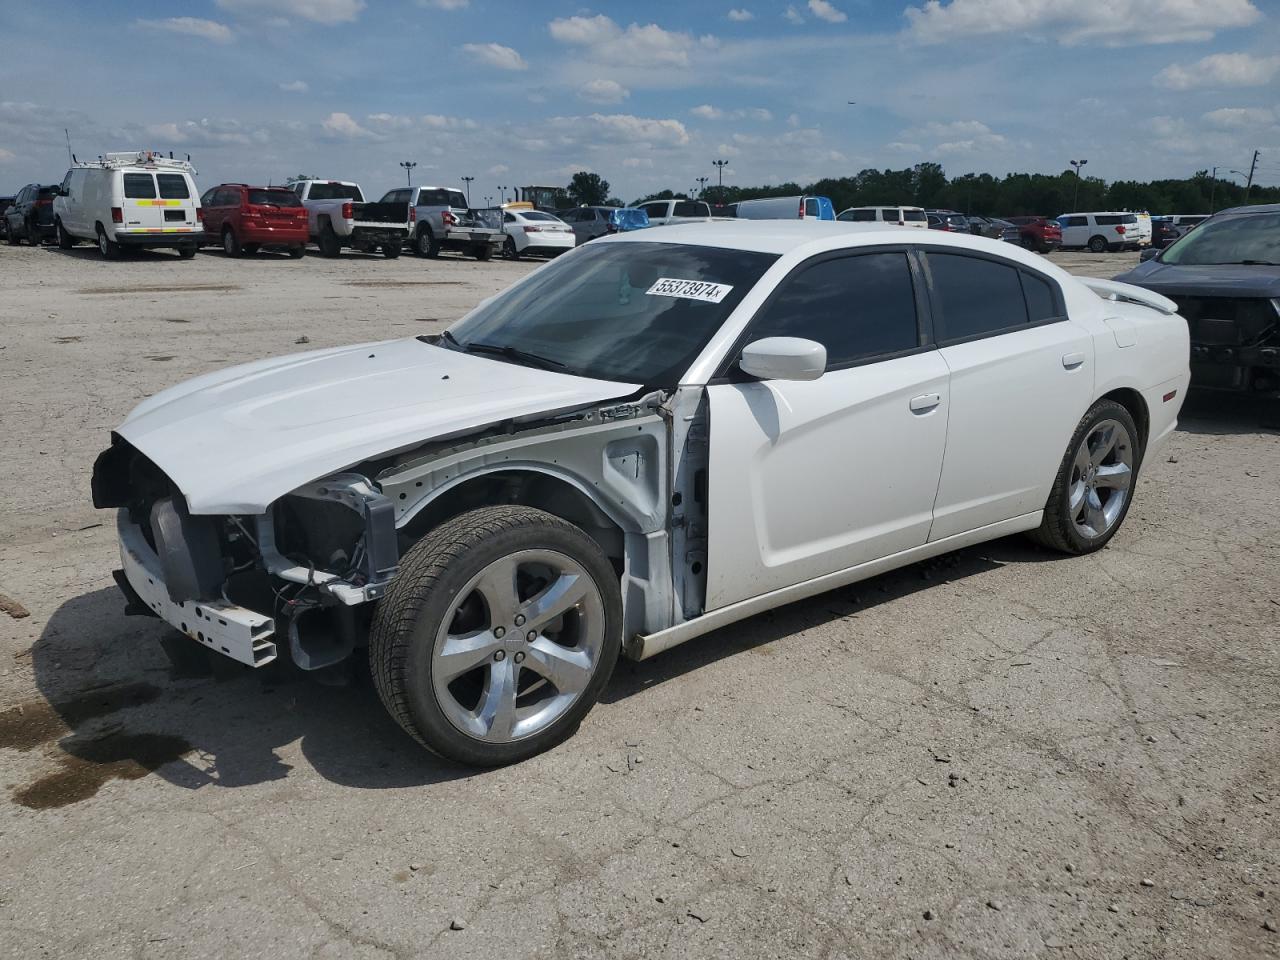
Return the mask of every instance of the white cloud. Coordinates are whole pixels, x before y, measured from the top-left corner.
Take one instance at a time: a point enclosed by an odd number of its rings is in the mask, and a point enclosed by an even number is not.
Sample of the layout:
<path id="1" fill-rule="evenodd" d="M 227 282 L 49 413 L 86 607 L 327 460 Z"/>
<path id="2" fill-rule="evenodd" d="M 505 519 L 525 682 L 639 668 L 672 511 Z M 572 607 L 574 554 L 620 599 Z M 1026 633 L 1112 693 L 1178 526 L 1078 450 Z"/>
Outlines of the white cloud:
<path id="1" fill-rule="evenodd" d="M 544 133 L 548 130 L 555 132 L 561 145 L 572 146 L 577 144 L 592 148 L 611 145 L 636 145 L 646 148 L 665 148 L 688 145 L 690 139 L 687 129 L 680 121 L 673 119 L 642 118 L 627 114 L 604 114 L 594 113 L 587 116 L 555 117 L 539 123 L 536 129 Z M 522 145 L 529 146 L 525 140 Z"/>
<path id="2" fill-rule="evenodd" d="M 899 152 L 908 153 L 921 153 L 923 149 L 921 145 L 917 143 L 898 141 L 887 143 L 887 149 Z"/>
<path id="3" fill-rule="evenodd" d="M 764 108 L 746 108 L 733 111 L 734 118 L 748 118 L 764 122 L 771 121 L 773 117 L 772 113 L 768 110 Z"/>
<path id="4" fill-rule="evenodd" d="M 522 71 L 528 69 L 528 64 L 518 52 L 512 48 L 493 42 L 481 44 L 469 43 L 463 45 L 463 50 L 470 54 L 481 63 L 500 69 L 512 71 Z"/>
<path id="5" fill-rule="evenodd" d="M 279 89 L 285 92 L 304 93 L 308 92 L 309 88 L 308 84 L 304 81 L 300 80 L 293 80 L 295 81 L 282 82 L 278 84 Z"/>
<path id="6" fill-rule="evenodd" d="M 656 24 L 641 25 L 634 22 L 624 29 L 607 16 L 597 15 L 592 17 L 576 16 L 552 20 L 548 26 L 551 37 L 562 43 L 588 48 L 587 53 L 595 60 L 613 65 L 640 66 L 648 68 L 668 66 L 685 67 L 690 63 L 690 54 L 698 47 L 713 49 L 720 43 L 714 36 L 706 35 L 696 40 L 691 34 L 666 30 Z"/>
<path id="7" fill-rule="evenodd" d="M 840 23 L 847 21 L 847 15 L 835 7 L 827 0 L 808 0 L 808 8 L 813 15 L 822 20 L 832 23 Z"/>
<path id="8" fill-rule="evenodd" d="M 740 149 L 729 144 L 722 143 L 717 146 L 717 153 L 722 157 L 733 157 L 738 156 L 742 153 Z"/>
<path id="9" fill-rule="evenodd" d="M 467 8 L 469 4 L 469 0 L 418 0 L 419 5 L 426 7 L 449 11 L 454 11 Z"/>
<path id="10" fill-rule="evenodd" d="M 146 28 L 199 37 L 217 43 L 230 43 L 234 38 L 233 32 L 226 25 L 212 20 L 190 17 L 173 17 L 159 20 L 141 19 L 136 22 Z"/>
<path id="11" fill-rule="evenodd" d="M 188 147 L 235 146 L 240 147 L 266 143 L 271 138 L 266 128 L 247 128 L 235 119 L 214 119 L 204 118 L 198 121 L 190 120 L 152 124 L 144 128 L 147 136 L 168 145 L 180 145 Z"/>
<path id="12" fill-rule="evenodd" d="M 325 132 L 333 136 L 344 138 L 353 139 L 372 136 L 371 132 L 359 124 L 348 114 L 344 112 L 332 112 L 322 123 L 322 127 Z"/>
<path id="13" fill-rule="evenodd" d="M 421 117 L 422 124 L 430 129 L 467 130 L 473 130 L 478 128 L 477 122 L 469 118 L 463 118 L 434 114 L 428 114 Z"/>
<path id="14" fill-rule="evenodd" d="M 597 78 L 587 82 L 579 88 L 578 95 L 581 99 L 598 104 L 617 104 L 630 96 L 630 91 L 615 80 Z"/>
<path id="15" fill-rule="evenodd" d="M 407 130 L 413 126 L 415 121 L 410 117 L 382 112 L 368 115 L 366 119 L 371 125 L 383 130 Z"/>
<path id="16" fill-rule="evenodd" d="M 984 0 L 929 0 L 921 7 L 906 7 L 910 35 L 925 43 L 950 42 L 965 35 L 1032 33 L 1055 38 L 1064 46 L 1094 41 L 1109 46 L 1122 46 L 1210 40 L 1219 30 L 1247 26 L 1263 18 L 1252 0 L 1106 0 Z"/>
<path id="17" fill-rule="evenodd" d="M 0 162 L 7 162 L 15 160 L 17 156 L 11 151 L 0 147 Z"/>
<path id="18" fill-rule="evenodd" d="M 276 17 L 294 20 L 303 20 L 328 25 L 354 21 L 365 7 L 365 0 L 216 0 L 217 6 L 237 14 L 258 19 Z"/>
<path id="19" fill-rule="evenodd" d="M 747 22 L 756 18 L 750 10 L 743 8 L 733 8 L 728 11 L 727 18 L 733 22 Z"/>
<path id="20" fill-rule="evenodd" d="M 652 158 L 642 157 L 629 157 L 623 159 L 622 164 L 623 168 L 629 168 L 634 169 L 639 168 L 650 169 L 654 167 L 654 162 Z"/>
<path id="21" fill-rule="evenodd" d="M 703 104 L 690 109 L 689 113 L 700 118 L 709 120 L 718 118 L 723 115 L 721 110 L 709 104 Z"/>
<path id="22" fill-rule="evenodd" d="M 792 5 L 788 5 L 783 14 L 784 18 L 794 24 L 801 24 L 805 22 L 804 17 Z"/>
<path id="23" fill-rule="evenodd" d="M 984 123 L 976 120 L 945 122 L 932 121 L 912 130 L 904 131 L 904 135 L 912 139 L 894 142 L 888 146 L 892 149 L 898 149 L 904 152 L 920 152 L 920 146 L 914 140 L 927 137 L 935 141 L 933 152 L 944 155 L 953 154 L 965 154 L 988 150 L 1005 148 L 1010 144 L 1006 137 L 994 131 Z"/>
<path id="24" fill-rule="evenodd" d="M 1280 70 L 1280 55 L 1267 57 L 1255 57 L 1247 53 L 1221 53 L 1207 56 L 1189 65 L 1172 64 L 1156 74 L 1155 81 L 1158 85 L 1177 90 L 1205 87 L 1238 87 L 1263 86 L 1271 82 Z"/>
<path id="25" fill-rule="evenodd" d="M 1276 115 L 1272 110 L 1265 108 L 1219 108 L 1203 115 L 1203 120 L 1212 126 L 1222 129 L 1247 129 L 1267 126 L 1276 120 Z"/>
<path id="26" fill-rule="evenodd" d="M 491 176 L 499 176 L 508 172 L 509 172 L 509 167 L 504 164 L 497 164 L 488 168 L 487 173 Z"/>
<path id="27" fill-rule="evenodd" d="M 801 122 L 797 113 L 792 113 L 788 115 L 786 122 L 788 126 L 794 128 L 799 127 Z"/>

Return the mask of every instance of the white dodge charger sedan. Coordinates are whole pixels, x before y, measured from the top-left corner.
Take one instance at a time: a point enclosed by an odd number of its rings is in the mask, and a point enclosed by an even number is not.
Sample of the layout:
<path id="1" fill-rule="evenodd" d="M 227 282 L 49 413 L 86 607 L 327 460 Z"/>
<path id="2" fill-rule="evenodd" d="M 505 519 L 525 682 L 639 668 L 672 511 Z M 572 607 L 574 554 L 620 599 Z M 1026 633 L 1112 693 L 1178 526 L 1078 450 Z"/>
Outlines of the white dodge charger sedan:
<path id="1" fill-rule="evenodd" d="M 94 504 L 117 509 L 122 569 L 115 574 L 132 611 L 157 615 L 207 650 L 258 668 L 278 658 L 323 674 L 364 656 L 391 715 L 427 748 L 467 764 L 498 765 L 531 756 L 571 735 L 600 694 L 621 652 L 639 660 L 761 611 L 976 542 L 1025 531 L 1054 550 L 1080 555 L 1103 547 L 1123 523 L 1141 470 L 1173 430 L 1188 382 L 1188 327 L 1167 298 L 1122 283 L 1074 278 L 1040 257 L 999 241 L 880 225 L 766 221 L 699 223 L 602 239 L 542 266 L 438 335 L 309 352 L 210 373 L 147 399 L 118 427 L 93 471 Z"/>

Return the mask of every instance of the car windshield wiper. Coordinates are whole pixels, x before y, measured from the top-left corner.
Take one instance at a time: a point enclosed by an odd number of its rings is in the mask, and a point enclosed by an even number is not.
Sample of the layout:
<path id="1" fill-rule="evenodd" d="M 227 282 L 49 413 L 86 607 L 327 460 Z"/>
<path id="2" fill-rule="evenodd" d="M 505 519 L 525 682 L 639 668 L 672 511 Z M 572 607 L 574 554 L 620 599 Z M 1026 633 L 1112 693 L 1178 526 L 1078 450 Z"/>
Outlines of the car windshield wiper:
<path id="1" fill-rule="evenodd" d="M 515 361 L 542 367 L 546 369 L 563 368 L 565 363 L 508 345 L 493 344 L 477 342 L 472 342 L 462 346 L 463 350 L 470 353 L 486 354 L 503 357 Z"/>

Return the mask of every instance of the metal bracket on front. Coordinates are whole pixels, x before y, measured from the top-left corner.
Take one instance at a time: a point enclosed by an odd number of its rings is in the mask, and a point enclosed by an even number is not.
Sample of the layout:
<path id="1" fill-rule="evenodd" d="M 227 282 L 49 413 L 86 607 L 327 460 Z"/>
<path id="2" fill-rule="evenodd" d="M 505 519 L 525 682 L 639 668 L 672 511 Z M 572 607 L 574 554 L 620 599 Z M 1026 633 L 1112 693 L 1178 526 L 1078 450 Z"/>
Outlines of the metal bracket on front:
<path id="1" fill-rule="evenodd" d="M 380 598 L 398 568 L 398 550 L 393 503 L 378 491 L 366 477 L 353 473 L 344 473 L 307 484 L 292 491 L 292 495 L 338 503 L 362 515 L 364 519 L 363 555 L 361 565 L 363 584 L 351 583 L 332 573 L 302 566 L 280 554 L 275 543 L 274 517 L 270 510 L 255 519 L 259 550 L 268 572 L 292 582 L 313 585 L 349 606 Z"/>

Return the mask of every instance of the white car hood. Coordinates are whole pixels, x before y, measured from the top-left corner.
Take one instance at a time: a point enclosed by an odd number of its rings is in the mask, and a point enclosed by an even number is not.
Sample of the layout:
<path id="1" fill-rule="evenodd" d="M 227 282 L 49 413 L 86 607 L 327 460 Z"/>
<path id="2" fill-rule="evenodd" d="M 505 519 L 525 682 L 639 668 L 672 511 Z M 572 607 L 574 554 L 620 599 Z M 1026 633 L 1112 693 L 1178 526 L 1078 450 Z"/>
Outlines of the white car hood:
<path id="1" fill-rule="evenodd" d="M 589 379 L 521 366 L 406 339 L 315 351 L 246 364 L 204 375 L 157 394 L 139 404 L 116 432 L 159 466 L 186 496 L 191 512 L 198 514 L 254 514 L 263 512 L 271 502 L 299 486 L 365 460 L 508 419 L 624 397 L 639 390 L 639 385 Z"/>

